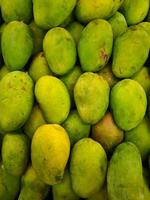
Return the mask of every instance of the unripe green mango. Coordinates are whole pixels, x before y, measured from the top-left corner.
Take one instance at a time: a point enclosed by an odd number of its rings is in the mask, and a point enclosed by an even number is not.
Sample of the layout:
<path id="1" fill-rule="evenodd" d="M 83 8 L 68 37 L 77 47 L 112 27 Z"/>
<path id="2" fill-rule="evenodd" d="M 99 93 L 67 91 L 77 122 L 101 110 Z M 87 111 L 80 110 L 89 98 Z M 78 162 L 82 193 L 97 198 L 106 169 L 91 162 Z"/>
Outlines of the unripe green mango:
<path id="1" fill-rule="evenodd" d="M 43 42 L 43 49 L 49 66 L 53 73 L 57 74 L 58 75 L 63 75 L 69 72 L 74 67 L 76 60 L 76 47 L 75 42 L 73 38 L 69 32 L 65 29 L 60 27 L 56 27 L 47 32 Z"/>
<path id="2" fill-rule="evenodd" d="M 123 143 L 118 146 L 115 150 L 111 158 L 108 168 L 107 179 L 107 183 L 108 199 L 111 200 L 144 200 L 144 196 L 143 191 L 144 193 L 143 183 L 142 164 L 140 154 L 137 148 L 133 143 L 127 142 L 128 143 Z"/>
<path id="3" fill-rule="evenodd" d="M 141 85 L 136 81 L 129 79 L 125 79 L 120 81 L 111 89 L 110 103 L 114 119 L 117 125 L 122 129 L 128 131 L 134 128 L 141 122 L 144 117 L 147 107 L 147 100 L 145 92 Z"/>
<path id="4" fill-rule="evenodd" d="M 37 82 L 35 86 L 35 95 L 41 109 L 45 118 L 48 123 L 54 123 L 59 124 L 63 123 L 66 119 L 67 118 L 70 111 L 70 97 L 67 89 L 63 82 L 57 78 L 52 76 L 48 76 L 48 75 L 40 78 Z"/>
<path id="5" fill-rule="evenodd" d="M 148 13 L 149 7 L 149 0 L 124 0 L 124 1 L 121 7 L 121 11 L 124 15 L 127 21 L 128 25 L 133 25 L 139 23 L 144 20 L 144 19 Z"/>
<path id="6" fill-rule="evenodd" d="M 79 115 L 83 121 L 84 122 L 88 124 L 94 124 L 98 122 L 104 115 L 108 107 L 109 101 L 109 90 L 110 92 L 109 86 L 106 80 L 103 79 L 103 77 L 91 72 L 86 72 L 81 75 L 77 81 L 74 90 L 74 96 L 75 102 Z"/>
<path id="7" fill-rule="evenodd" d="M 88 198 L 87 200 L 108 200 L 107 187 L 105 183 L 102 189 L 101 187 L 101 190 L 97 193 Z"/>
<path id="8" fill-rule="evenodd" d="M 149 39 L 149 46 L 150 44 L 150 23 L 148 22 L 143 22 L 139 24 L 138 23 L 137 27 L 141 28 L 147 32 Z"/>
<path id="9" fill-rule="evenodd" d="M 0 72 L 0 80 L 7 74 L 11 71 L 9 70 L 5 65 L 1 67 Z"/>
<path id="10" fill-rule="evenodd" d="M 64 22 L 65 19 L 70 15 L 74 8 L 76 4 L 76 0 L 68 0 L 70 1 L 62 0 L 51 0 L 47 1 L 39 0 L 33 0 L 33 11 L 35 22 L 38 26 L 44 29 L 49 29 L 57 26 Z"/>
<path id="11" fill-rule="evenodd" d="M 103 185 L 104 184 L 107 166 L 107 157 L 105 152 L 101 145 L 95 141 L 89 138 L 84 138 L 77 142 L 74 146 L 72 150 L 71 157 L 70 165 L 70 169 L 72 185 L 73 189 L 77 195 L 83 198 L 87 198 L 94 194 L 98 192 Z"/>
<path id="12" fill-rule="evenodd" d="M 64 21 L 64 22 L 60 24 L 60 27 L 66 28 L 68 25 L 74 21 L 74 12 L 72 12 Z"/>
<path id="13" fill-rule="evenodd" d="M 8 173 L 14 176 L 22 176 L 26 168 L 29 156 L 29 141 L 27 136 L 19 132 L 14 132 L 12 133 L 8 133 L 4 136 L 2 146 L 2 158 L 3 164 L 5 168 Z"/>
<path id="14" fill-rule="evenodd" d="M 118 37 L 116 39 L 114 43 L 113 58 L 112 69 L 115 76 L 119 78 L 128 78 L 132 76 L 142 68 L 148 57 L 149 53 L 149 39 L 147 33 L 143 30 L 136 27 L 132 27 L 129 29 L 124 33 Z"/>
<path id="15" fill-rule="evenodd" d="M 8 23 L 12 21 L 24 21 L 25 23 L 29 23 L 32 17 L 32 0 L 1 0 L 1 8 L 2 16 L 5 22 Z"/>
<path id="16" fill-rule="evenodd" d="M 8 23 L 4 29 L 2 36 L 1 41 L 2 54 L 4 59 L 5 64 L 11 71 L 20 70 L 25 66 L 31 55 L 33 50 L 33 43 L 32 34 L 30 28 L 25 24 L 22 22 L 15 21 Z M 12 38 L 13 36 L 13 40 Z"/>
<path id="17" fill-rule="evenodd" d="M 102 19 L 98 19 L 90 22 L 82 31 L 78 46 L 78 51 L 81 67 L 83 71 L 89 71 L 96 72 L 103 68 L 107 63 L 111 55 L 113 42 L 113 35 L 111 25 L 106 21 Z"/>
<path id="18" fill-rule="evenodd" d="M 2 115 L 0 115 L 0 130 L 6 132 L 13 131 L 18 129 L 24 125 L 24 124 L 27 120 L 31 112 L 34 98 L 33 95 L 33 84 L 32 80 L 27 73 L 18 71 L 7 73 L 0 82 L 0 108 Z"/>

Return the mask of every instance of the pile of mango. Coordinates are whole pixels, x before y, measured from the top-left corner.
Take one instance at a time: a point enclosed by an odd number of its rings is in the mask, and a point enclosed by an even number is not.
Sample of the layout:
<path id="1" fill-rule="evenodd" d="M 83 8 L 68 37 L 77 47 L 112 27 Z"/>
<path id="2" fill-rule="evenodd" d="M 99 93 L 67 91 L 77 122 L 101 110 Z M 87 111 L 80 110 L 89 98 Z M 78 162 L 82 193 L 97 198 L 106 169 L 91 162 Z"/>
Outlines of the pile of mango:
<path id="1" fill-rule="evenodd" d="M 83 199 L 90 200 L 150 200 L 150 52 L 150 0 L 0 0 L 0 127 L 0 200 L 79 200 Z"/>

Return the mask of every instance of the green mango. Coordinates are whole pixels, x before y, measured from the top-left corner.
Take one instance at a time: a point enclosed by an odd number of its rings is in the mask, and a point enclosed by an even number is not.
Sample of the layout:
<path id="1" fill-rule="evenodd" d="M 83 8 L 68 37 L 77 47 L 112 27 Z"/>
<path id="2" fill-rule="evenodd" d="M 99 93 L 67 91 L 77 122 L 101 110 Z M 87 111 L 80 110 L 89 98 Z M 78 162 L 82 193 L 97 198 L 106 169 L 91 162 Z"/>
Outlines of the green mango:
<path id="1" fill-rule="evenodd" d="M 75 42 L 70 33 L 65 29 L 60 27 L 56 27 L 47 32 L 43 42 L 43 48 L 47 61 L 52 72 L 58 75 L 63 75 L 69 72 L 74 67 L 76 60 L 77 53 L 76 52 L 76 47 Z"/>
<path id="2" fill-rule="evenodd" d="M 123 143 L 118 146 L 115 150 L 112 156 L 108 167 L 107 178 L 107 183 L 108 199 L 111 200 L 144 200 L 143 189 L 143 181 L 142 168 L 142 164 L 140 154 L 138 150 L 135 145 L 129 142 L 125 143 Z"/>
<path id="3" fill-rule="evenodd" d="M 12 21 L 24 21 L 25 23 L 29 23 L 32 17 L 32 0 L 1 0 L 1 8 L 2 16 L 5 22 L 8 23 Z"/>
<path id="4" fill-rule="evenodd" d="M 103 79 L 103 77 L 98 75 L 91 72 L 86 72 L 82 74 L 77 81 L 74 90 L 74 96 L 75 102 L 79 115 L 83 121 L 84 122 L 88 124 L 94 124 L 98 122 L 104 115 L 108 107 L 109 101 L 109 93 L 110 89 L 108 84 L 106 80 Z"/>
<path id="5" fill-rule="evenodd" d="M 83 138 L 88 137 L 90 133 L 90 125 L 83 122 L 78 114 L 76 110 L 72 110 L 74 111 L 71 111 L 68 117 L 62 125 L 65 129 L 67 132 L 69 136 L 71 145 L 73 145 L 78 141 Z"/>
<path id="6" fill-rule="evenodd" d="M 111 25 L 106 21 L 101 19 L 97 19 L 90 22 L 84 29 L 81 34 L 80 40 L 78 46 L 78 51 L 81 67 L 83 71 L 89 71 L 96 72 L 103 68 L 107 63 L 111 55 L 113 42 L 113 35 Z"/>
<path id="7" fill-rule="evenodd" d="M 149 46 L 150 44 L 150 23 L 148 22 L 143 22 L 139 24 L 138 23 L 137 27 L 141 28 L 147 32 L 149 39 Z"/>
<path id="8" fill-rule="evenodd" d="M 47 75 L 52 75 L 52 73 L 49 67 L 43 52 L 41 52 L 37 54 L 33 59 L 28 70 L 29 75 L 30 75 L 34 82 L 35 82 L 41 77 Z"/>
<path id="9" fill-rule="evenodd" d="M 107 188 L 105 184 L 104 184 L 103 188 L 97 193 L 88 198 L 87 200 L 108 200 Z"/>
<path id="10" fill-rule="evenodd" d="M 68 25 L 74 21 L 74 13 L 72 12 L 64 21 L 61 25 L 60 23 L 60 27 L 66 28 Z"/>
<path id="11" fill-rule="evenodd" d="M 8 23 L 4 29 L 2 36 L 1 41 L 2 54 L 4 59 L 5 64 L 11 71 L 20 70 L 25 66 L 29 59 L 32 53 L 33 49 L 33 43 L 32 34 L 30 28 L 25 24 L 22 22 L 14 21 L 9 23 Z M 13 35 L 13 40 L 12 38 Z"/>
<path id="12" fill-rule="evenodd" d="M 136 73 L 142 68 L 148 57 L 149 53 L 149 39 L 147 33 L 143 30 L 136 27 L 132 27 L 124 33 L 118 37 L 116 39 L 114 43 L 113 57 L 112 70 L 115 76 L 119 78 L 128 78 L 132 76 Z"/>
<path id="13" fill-rule="evenodd" d="M 72 150 L 70 164 L 70 170 L 72 185 L 73 189 L 77 195 L 83 198 L 87 198 L 94 194 L 98 192 L 103 185 L 104 184 L 107 167 L 107 157 L 105 152 L 101 145 L 97 142 L 93 140 L 90 138 L 84 138 L 77 142 L 74 146 Z"/>
<path id="14" fill-rule="evenodd" d="M 66 18 L 70 15 L 74 8 L 77 0 L 70 0 L 69 2 L 66 0 L 51 0 L 47 1 L 39 0 L 33 0 L 33 11 L 35 23 L 40 27 L 44 29 L 50 29 L 50 28 L 58 26 L 62 24 Z"/>
<path id="15" fill-rule="evenodd" d="M 33 84 L 32 80 L 27 73 L 18 71 L 14 71 L 7 74 L 5 76 L 0 82 L 0 110 L 2 114 L 0 116 L 0 130 L 6 132 L 8 132 L 16 130 L 23 126 L 24 124 L 27 120 L 31 112 L 34 98 L 33 95 Z"/>
<path id="16" fill-rule="evenodd" d="M 75 21 L 71 23 L 65 28 L 70 32 L 70 33 L 74 39 L 76 43 L 77 46 L 78 44 L 81 36 L 82 30 L 83 32 L 84 26 L 83 25 L 76 21 Z"/>
<path id="17" fill-rule="evenodd" d="M 62 182 L 53 186 L 52 185 L 53 200 L 79 200 L 79 198 L 74 192 L 72 188 L 71 181 L 71 179 L 69 171 L 66 168 Z"/>
<path id="18" fill-rule="evenodd" d="M 35 93 L 36 99 L 43 113 L 44 117 L 48 123 L 53 123 L 60 124 L 64 122 L 67 118 L 70 110 L 70 97 L 67 89 L 63 82 L 57 78 L 52 76 L 48 76 L 48 75 L 40 78 L 37 82 L 35 86 Z"/>
<path id="19" fill-rule="evenodd" d="M 133 1 L 129 0 L 124 0 L 124 1 L 121 7 L 121 11 L 124 15 L 127 21 L 128 25 L 133 25 L 139 23 L 144 20 L 144 19 L 148 13 L 149 9 L 149 0 L 131 0 Z"/>
<path id="20" fill-rule="evenodd" d="M 0 80 L 7 74 L 11 71 L 4 65 L 5 66 L 1 66 L 3 67 L 0 69 Z"/>
<path id="21" fill-rule="evenodd" d="M 107 21 L 111 24 L 113 32 L 113 37 L 114 39 L 123 33 L 127 30 L 127 23 L 125 17 L 119 12 L 117 12 Z"/>
<path id="22" fill-rule="evenodd" d="M 145 117 L 140 124 L 133 129 L 129 131 L 125 132 L 125 141 L 127 141 L 131 142 L 135 144 L 139 150 L 141 154 L 142 159 L 145 160 L 148 156 L 150 153 L 150 128 L 149 119 L 146 117 Z"/>
<path id="23" fill-rule="evenodd" d="M 2 163 L 0 165 L 0 199 L 3 200 L 15 200 L 17 197 L 20 187 L 20 177 L 13 176 L 8 173 L 7 172 L 4 167 Z"/>
<path id="24" fill-rule="evenodd" d="M 31 140 L 37 128 L 44 124 L 46 124 L 46 121 L 45 120 L 42 112 L 38 105 L 34 105 L 30 115 L 28 119 L 24 125 L 23 129 L 26 135 L 28 135 L 28 136 Z"/>
<path id="25" fill-rule="evenodd" d="M 126 131 L 128 131 L 134 128 L 141 122 L 144 117 L 146 111 L 147 105 L 147 100 L 145 92 L 141 85 L 136 81 L 129 79 L 125 79 L 120 81 L 112 88 L 111 93 L 110 100 L 110 104 L 112 111 L 114 119 L 118 127 Z"/>
<path id="26" fill-rule="evenodd" d="M 29 156 L 29 141 L 27 136 L 19 132 L 11 132 L 13 133 L 8 133 L 4 136 L 2 146 L 2 158 L 3 164 L 5 168 L 8 173 L 14 176 L 22 176 L 26 168 Z"/>

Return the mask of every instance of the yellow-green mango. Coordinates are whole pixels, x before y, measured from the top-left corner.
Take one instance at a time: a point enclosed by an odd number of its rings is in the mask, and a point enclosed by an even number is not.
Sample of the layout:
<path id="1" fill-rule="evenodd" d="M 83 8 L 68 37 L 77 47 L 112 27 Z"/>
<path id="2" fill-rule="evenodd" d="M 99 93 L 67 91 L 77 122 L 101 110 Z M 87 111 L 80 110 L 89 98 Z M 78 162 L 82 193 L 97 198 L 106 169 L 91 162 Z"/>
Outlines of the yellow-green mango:
<path id="1" fill-rule="evenodd" d="M 9 70 L 5 65 L 1 67 L 0 72 L 0 80 L 7 74 L 11 71 Z"/>
<path id="2" fill-rule="evenodd" d="M 108 167 L 107 178 L 107 183 L 108 199 L 111 200 L 144 200 L 143 180 L 142 167 L 142 163 L 139 151 L 135 145 L 129 142 L 125 143 L 123 143 L 118 146 L 115 150 L 112 156 Z"/>
<path id="3" fill-rule="evenodd" d="M 59 124 L 64 123 L 62 122 L 66 120 L 70 111 L 70 97 L 67 89 L 63 82 L 57 78 L 52 76 L 48 76 L 48 75 L 40 78 L 37 82 L 35 86 L 35 95 L 41 109 L 45 118 L 48 123 L 57 123 Z"/>
<path id="4" fill-rule="evenodd" d="M 18 129 L 24 125 L 24 124 L 27 120 L 31 112 L 33 103 L 33 84 L 32 80 L 27 73 L 18 71 L 14 71 L 14 72 L 7 73 L 0 82 L 0 109 L 1 113 L 0 118 L 0 130 L 6 132 L 13 131 Z"/>
<path id="5" fill-rule="evenodd" d="M 144 22 L 140 23 L 136 26 L 140 28 L 141 28 L 147 32 L 149 39 L 149 45 L 150 43 L 150 22 Z"/>
<path id="6" fill-rule="evenodd" d="M 133 25 L 139 23 L 144 20 L 144 19 L 148 13 L 149 9 L 149 0 L 124 0 L 124 1 L 121 7 L 121 11 L 124 15 L 127 21 L 128 25 Z"/>
<path id="7" fill-rule="evenodd" d="M 60 27 L 56 27 L 48 31 L 46 35 L 45 36 L 43 43 L 43 49 L 49 66 L 53 73 L 57 74 L 58 75 L 63 75 L 69 72 L 74 67 L 76 60 L 76 47 L 75 42 L 73 38 L 69 32 L 65 29 Z"/>
<path id="8" fill-rule="evenodd" d="M 9 23 L 8 23 L 4 29 L 3 33 L 2 34 L 1 43 L 2 53 L 4 60 L 5 64 L 11 71 L 20 70 L 25 66 L 29 59 L 32 53 L 33 49 L 33 40 L 31 31 L 29 27 L 29 26 L 22 22 L 17 21 L 13 21 Z M 13 40 L 12 38 L 13 36 Z"/>
<path id="9" fill-rule="evenodd" d="M 97 193 L 88 198 L 87 200 L 108 200 L 107 187 L 105 183 L 103 187 L 98 193 Z"/>
<path id="10" fill-rule="evenodd" d="M 91 21 L 82 31 L 78 46 L 78 51 L 81 67 L 83 71 L 89 71 L 96 72 L 103 68 L 107 63 L 111 55 L 113 42 L 113 34 L 111 26 L 108 22 L 102 19 L 97 19 L 92 21 Z"/>
<path id="11" fill-rule="evenodd" d="M 63 21 L 64 22 L 60 24 L 60 27 L 66 28 L 68 25 L 74 21 L 74 12 L 73 12 Z"/>
<path id="12" fill-rule="evenodd" d="M 146 94 L 142 86 L 136 81 L 129 79 L 125 79 L 120 81 L 112 88 L 110 98 L 110 104 L 114 119 L 118 127 L 126 131 L 128 131 L 134 128 L 141 122 L 144 117 L 147 107 L 147 101 Z"/>
<path id="13" fill-rule="evenodd" d="M 91 72 L 86 72 L 82 74 L 77 81 L 74 90 L 74 96 L 75 102 L 79 115 L 83 121 L 84 122 L 88 124 L 94 124 L 98 122 L 104 115 L 108 107 L 109 101 L 109 93 L 110 89 L 108 84 L 106 80 L 103 79 L 103 77 Z"/>
<path id="14" fill-rule="evenodd" d="M 32 165 L 35 171 L 40 179 L 47 184 L 52 185 L 56 184 L 61 182 L 63 178 L 65 168 L 69 158 L 70 148 L 70 143 L 68 135 L 64 128 L 59 125 L 55 124 L 47 124 L 39 127 L 36 131 L 34 135 L 32 140 L 31 151 L 31 155 Z"/>
<path id="15" fill-rule="evenodd" d="M 84 138 L 77 142 L 74 146 L 72 150 L 70 164 L 70 169 L 72 185 L 73 189 L 77 195 L 83 198 L 87 198 L 96 193 L 100 190 L 104 183 L 105 179 L 106 172 L 107 166 L 107 157 L 105 152 L 101 145 L 97 142 L 93 140 L 90 138 Z"/>
<path id="16" fill-rule="evenodd" d="M 72 188 L 71 179 L 69 171 L 66 168 L 62 182 L 53 186 L 52 185 L 53 200 L 79 200 L 79 198 L 74 192 Z"/>
<path id="17" fill-rule="evenodd" d="M 149 53 L 149 39 L 147 33 L 143 30 L 136 27 L 132 27 L 129 29 L 124 33 L 118 37 L 116 39 L 114 43 L 113 58 L 112 69 L 115 76 L 119 78 L 128 78 L 132 76 L 136 73 L 142 68 L 148 57 Z"/>
<path id="18" fill-rule="evenodd" d="M 2 158 L 3 164 L 5 168 L 8 173 L 14 176 L 22 176 L 26 168 L 29 156 L 29 141 L 27 136 L 19 132 L 14 132 L 12 133 L 8 133 L 4 136 L 2 144 Z"/>
<path id="19" fill-rule="evenodd" d="M 70 15 L 74 8 L 76 3 L 76 0 L 68 0 L 70 1 L 64 0 L 50 0 L 46 1 L 40 0 L 33 0 L 33 11 L 35 23 L 40 27 L 44 29 L 49 29 L 57 26 L 64 22 L 65 19 Z"/>
<path id="20" fill-rule="evenodd" d="M 12 21 L 24 21 L 25 23 L 29 23 L 32 17 L 32 0 L 1 0 L 1 8 L 2 16 L 5 22 L 8 23 Z"/>

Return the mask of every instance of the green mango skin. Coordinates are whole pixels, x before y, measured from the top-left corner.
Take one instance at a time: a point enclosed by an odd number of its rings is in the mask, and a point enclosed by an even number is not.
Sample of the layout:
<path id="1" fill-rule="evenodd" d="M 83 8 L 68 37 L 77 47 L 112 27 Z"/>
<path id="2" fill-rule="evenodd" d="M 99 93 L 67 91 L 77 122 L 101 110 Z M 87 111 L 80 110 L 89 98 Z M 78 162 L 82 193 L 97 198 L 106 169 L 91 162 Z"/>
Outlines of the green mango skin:
<path id="1" fill-rule="evenodd" d="M 66 168 L 62 182 L 53 186 L 52 185 L 53 200 L 78 200 L 80 199 L 74 192 L 72 188 L 71 181 L 71 179 L 69 171 Z"/>
<path id="2" fill-rule="evenodd" d="M 150 44 L 150 23 L 148 22 L 143 22 L 139 24 L 138 23 L 137 27 L 141 28 L 146 31 L 149 37 L 149 46 Z"/>
<path id="3" fill-rule="evenodd" d="M 149 53 L 149 39 L 147 33 L 143 30 L 139 29 L 136 27 L 131 27 L 131 28 L 121 35 L 122 36 L 117 37 L 114 43 L 113 57 L 112 70 L 115 76 L 119 78 L 128 78 L 132 76 L 136 73 L 142 68 L 148 57 Z M 137 42 L 138 40 L 138 44 Z"/>
<path id="4" fill-rule="evenodd" d="M 44 117 L 48 123 L 53 123 L 60 124 L 64 122 L 67 118 L 70 111 L 70 97 L 67 89 L 63 82 L 57 78 L 52 76 L 48 76 L 48 75 L 40 78 L 37 82 L 35 86 L 35 93 L 36 99 L 43 113 Z"/>
<path id="5" fill-rule="evenodd" d="M 73 10 L 76 4 L 76 0 L 70 0 L 69 2 L 66 0 L 51 0 L 47 1 L 39 0 L 33 0 L 33 11 L 35 22 L 37 25 L 43 29 L 48 29 L 61 25 L 64 21 L 71 13 Z"/>
<path id="6" fill-rule="evenodd" d="M 107 178 L 107 183 L 108 199 L 111 200 L 143 200 L 143 181 L 142 168 L 142 164 L 140 154 L 138 150 L 135 145 L 129 142 L 125 143 L 123 143 L 118 146 L 115 150 L 112 156 L 108 167 Z"/>
<path id="7" fill-rule="evenodd" d="M 33 136 L 38 127 L 44 124 L 46 124 L 46 122 L 43 115 L 41 110 L 38 105 L 34 105 L 31 113 L 30 116 L 26 122 L 23 128 L 24 131 L 27 136 L 28 134 L 28 136 L 31 140 Z"/>
<path id="8" fill-rule="evenodd" d="M 73 189 L 77 195 L 83 198 L 87 198 L 94 194 L 98 192 L 103 185 L 104 184 L 107 166 L 107 157 L 105 152 L 101 145 L 93 140 L 89 138 L 84 138 L 77 142 L 74 146 L 72 150 L 71 157 L 70 166 L 70 170 L 72 185 Z"/>
<path id="9" fill-rule="evenodd" d="M 0 199 L 3 200 L 15 200 L 17 197 L 20 187 L 20 177 L 13 176 L 7 173 L 2 164 L 1 162 L 0 169 Z"/>
<path id="10" fill-rule="evenodd" d="M 97 193 L 88 198 L 87 200 L 108 200 L 107 188 L 105 184 L 104 184 L 103 188 Z"/>
<path id="11" fill-rule="evenodd" d="M 46 33 L 46 31 L 40 28 L 36 25 L 34 21 L 32 21 L 29 25 L 30 29 L 31 28 L 33 39 L 34 44 L 33 55 L 34 55 L 40 52 L 41 50 L 42 52 L 43 43 L 43 39 Z"/>
<path id="12" fill-rule="evenodd" d="M 33 84 L 32 80 L 27 73 L 18 71 L 14 71 L 7 74 L 0 82 L 0 109 L 2 114 L 0 116 L 0 130 L 6 132 L 10 132 L 18 129 L 24 125 L 24 124 L 27 120 L 28 119 L 31 112 L 34 98 L 33 93 Z"/>
<path id="13" fill-rule="evenodd" d="M 49 66 L 53 73 L 57 74 L 58 75 L 63 75 L 69 72 L 74 66 L 76 61 L 76 57 L 77 55 L 75 42 L 70 33 L 65 29 L 60 27 L 56 27 L 47 32 L 43 42 L 43 49 Z"/>
<path id="14" fill-rule="evenodd" d="M 15 21 L 8 23 L 5 28 L 2 35 L 1 42 L 2 53 L 4 60 L 6 66 L 12 71 L 19 70 L 23 69 L 31 55 L 33 50 L 33 43 L 32 34 L 30 29 L 27 25 L 22 22 L 16 21 Z M 13 36 L 13 41 L 12 39 Z"/>
<path id="15" fill-rule="evenodd" d="M 83 121 L 84 122 L 88 124 L 96 124 L 104 115 L 108 107 L 109 101 L 109 95 L 110 89 L 108 84 L 106 80 L 103 79 L 103 77 L 98 75 L 91 72 L 86 72 L 82 74 L 77 81 L 74 90 L 74 96 L 75 102 L 79 115 Z"/>
<path id="16" fill-rule="evenodd" d="M 150 89 L 150 72 L 148 67 L 144 67 L 132 77 L 132 79 L 138 82 L 144 89 L 147 95 Z"/>
<path id="17" fill-rule="evenodd" d="M 5 168 L 8 173 L 14 176 L 22 176 L 26 168 L 29 156 L 29 141 L 27 136 L 23 134 L 15 132 L 16 133 L 8 133 L 4 136 L 2 146 L 2 158 L 3 164 Z"/>
<path id="18" fill-rule="evenodd" d="M 147 100 L 145 92 L 141 85 L 136 81 L 129 79 L 125 79 L 121 81 L 120 81 L 112 88 L 110 98 L 110 105 L 112 110 L 113 116 L 114 119 L 118 127 L 126 131 L 128 131 L 134 128 L 141 122 L 144 117 L 146 111 L 147 105 Z"/>
<path id="19" fill-rule="evenodd" d="M 76 18 L 77 18 L 79 22 L 87 24 L 85 23 L 87 23 L 95 19 L 99 19 L 97 18 L 103 19 L 107 19 L 115 13 L 119 8 L 123 2 L 123 0 L 104 0 L 106 1 L 100 0 L 79 0 L 77 3 L 75 11 Z"/>
<path id="20" fill-rule="evenodd" d="M 123 33 L 127 30 L 127 23 L 125 17 L 119 12 L 117 12 L 107 21 L 111 24 L 113 32 L 113 37 L 114 39 Z"/>
<path id="21" fill-rule="evenodd" d="M 129 131 L 125 132 L 125 141 L 131 142 L 135 144 L 139 150 L 140 154 L 141 154 L 142 160 L 145 160 L 148 156 L 150 153 L 150 127 L 149 120 L 146 116 L 139 125 L 133 129 Z"/>
<path id="22" fill-rule="evenodd" d="M 74 21 L 74 13 L 72 12 L 64 21 L 60 26 L 60 27 L 65 28 L 71 23 Z"/>
<path id="23" fill-rule="evenodd" d="M 77 46 L 78 44 L 81 36 L 82 30 L 83 32 L 84 26 L 83 25 L 76 21 L 75 21 L 71 23 L 65 28 L 70 32 L 70 33 L 74 39 L 76 43 Z"/>
<path id="24" fill-rule="evenodd" d="M 1 8 L 2 16 L 5 22 L 8 23 L 12 21 L 22 21 L 26 23 L 29 23 L 32 17 L 32 0 L 12 0 L 14 1 L 8 0 L 1 0 Z"/>
<path id="25" fill-rule="evenodd" d="M 76 110 L 72 110 L 74 111 L 71 111 L 67 119 L 66 120 L 62 125 L 67 132 L 69 136 L 71 145 L 73 145 L 78 141 L 83 138 L 88 137 L 90 133 L 90 126 L 89 124 L 85 124 L 81 119 Z"/>
<path id="26" fill-rule="evenodd" d="M 92 21 L 86 26 L 82 32 L 78 46 L 78 51 L 81 67 L 83 71 L 89 71 L 96 72 L 103 68 L 107 63 L 111 55 L 113 42 L 113 35 L 111 25 L 106 21 L 102 19 L 98 19 Z"/>
<path id="27" fill-rule="evenodd" d="M 43 76 L 48 75 L 52 75 L 52 73 L 49 67 L 46 59 L 43 52 L 41 52 L 37 54 L 33 59 L 30 65 L 28 72 L 31 77 L 35 83 L 36 82 L 37 82 L 38 79 Z"/>
<path id="28" fill-rule="evenodd" d="M 128 0 L 124 0 L 124 1 L 121 7 L 121 11 L 124 15 L 128 24 L 128 25 L 132 25 L 137 24 L 144 20 L 144 19 L 148 13 L 149 9 L 149 0 L 131 0 L 133 1 Z"/>
<path id="29" fill-rule="evenodd" d="M 3 67 L 0 69 L 0 80 L 7 74 L 11 71 L 4 65 L 5 66 L 1 66 Z"/>

